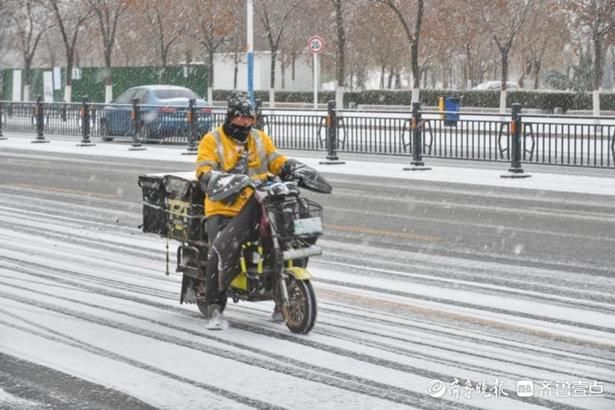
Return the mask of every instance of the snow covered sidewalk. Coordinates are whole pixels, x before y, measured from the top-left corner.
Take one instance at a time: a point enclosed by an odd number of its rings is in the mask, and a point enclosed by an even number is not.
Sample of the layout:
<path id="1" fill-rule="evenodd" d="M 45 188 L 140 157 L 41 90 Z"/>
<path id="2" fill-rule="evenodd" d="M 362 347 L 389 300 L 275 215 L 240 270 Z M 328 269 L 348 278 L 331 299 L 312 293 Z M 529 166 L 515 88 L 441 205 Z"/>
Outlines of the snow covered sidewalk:
<path id="1" fill-rule="evenodd" d="M 343 153 L 338 156 L 346 163 L 335 165 L 324 165 L 320 163 L 325 157 L 324 152 L 321 158 L 315 158 L 312 152 L 303 154 L 296 151 L 291 156 L 326 173 L 332 173 L 413 180 L 419 180 L 528 189 L 615 196 L 615 171 L 605 169 L 603 177 L 576 175 L 562 172 L 563 167 L 553 168 L 553 172 L 531 172 L 531 178 L 500 178 L 507 173 L 508 165 L 503 162 L 501 170 L 472 167 L 470 162 L 467 167 L 433 165 L 428 163 L 430 170 L 422 171 L 406 171 L 402 168 L 409 166 L 410 158 L 391 157 L 389 162 L 345 160 Z M 143 145 L 144 150 L 130 150 L 130 144 L 106 143 L 95 142 L 95 146 L 82 147 L 77 145 L 80 137 L 73 137 L 74 141 L 54 139 L 49 143 L 31 143 L 32 138 L 17 134 L 0 141 L 0 151 L 7 149 L 17 149 L 33 151 L 75 154 L 87 156 L 133 158 L 143 160 L 177 161 L 186 163 L 185 171 L 189 171 L 195 160 L 195 155 L 186 155 L 187 151 L 186 147 L 176 147 L 149 145 Z"/>

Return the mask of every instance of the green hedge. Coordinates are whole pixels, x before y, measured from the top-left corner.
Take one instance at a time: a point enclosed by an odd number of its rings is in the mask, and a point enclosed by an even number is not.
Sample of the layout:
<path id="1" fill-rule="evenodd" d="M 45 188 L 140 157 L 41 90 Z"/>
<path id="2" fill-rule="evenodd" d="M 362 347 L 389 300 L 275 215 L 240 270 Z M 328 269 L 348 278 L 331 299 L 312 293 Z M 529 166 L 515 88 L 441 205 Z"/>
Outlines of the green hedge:
<path id="1" fill-rule="evenodd" d="M 276 91 L 275 96 L 276 102 L 290 102 L 313 103 L 313 92 L 302 92 L 280 91 Z M 213 95 L 214 101 L 226 101 L 229 95 L 234 90 L 214 90 Z M 335 100 L 335 92 L 325 91 L 327 92 L 319 92 L 318 97 L 319 103 L 326 103 L 331 100 Z M 269 91 L 255 91 L 255 98 L 260 99 L 264 102 L 269 101 Z"/>
<path id="2" fill-rule="evenodd" d="M 542 110 L 546 112 L 553 112 L 555 108 L 559 108 L 564 112 L 571 110 L 592 110 L 592 94 L 555 91 L 520 91 L 507 91 L 507 106 L 510 107 L 514 103 L 520 103 L 522 107 Z M 425 89 L 420 91 L 421 102 L 426 106 L 438 106 L 439 97 L 454 96 L 462 96 L 461 105 L 467 107 L 490 108 L 499 107 L 500 91 L 459 90 L 461 91 Z M 365 105 L 411 105 L 411 90 L 366 90 L 361 92 L 351 91 L 344 94 L 344 104 L 347 108 L 350 103 Z M 277 91 L 275 97 L 277 102 L 294 102 L 309 103 L 313 102 L 313 92 L 299 92 Z M 600 100 L 601 110 L 608 111 L 615 111 L 615 93 L 600 93 Z M 320 104 L 335 99 L 335 92 L 320 92 L 318 95 Z M 214 101 L 225 101 L 231 90 L 214 90 Z M 263 101 L 269 101 L 269 91 L 256 91 L 255 96 Z"/>
<path id="3" fill-rule="evenodd" d="M 507 92 L 507 107 L 519 102 L 522 107 L 552 112 L 558 107 L 564 112 L 571 110 L 592 110 L 592 93 L 580 93 L 557 91 L 539 91 L 522 90 Z M 452 90 L 425 89 L 420 91 L 420 97 L 424 106 L 437 107 L 439 98 L 453 95 L 462 96 L 461 105 L 467 107 L 494 108 L 499 106 L 500 91 Z M 344 96 L 344 104 L 347 108 L 351 103 L 358 105 L 411 105 L 411 90 L 366 90 L 361 92 L 353 91 L 346 92 Z M 113 67 L 112 74 L 114 85 L 114 96 L 117 96 L 126 89 L 133 86 L 159 83 L 160 67 Z M 82 68 L 82 79 L 73 81 L 73 101 L 79 101 L 87 94 L 93 102 L 104 102 L 105 68 Z M 185 77 L 183 66 L 173 66 L 167 68 L 163 83 L 185 86 L 191 88 L 199 95 L 206 96 L 207 84 L 207 69 L 203 66 L 192 66 Z M 313 103 L 313 92 L 276 91 L 275 97 L 277 102 L 292 102 Z M 2 70 L 1 99 L 11 99 L 12 70 Z M 600 93 L 600 110 L 615 111 L 615 93 Z M 42 79 L 42 69 L 33 70 L 32 96 L 42 95 L 43 84 Z M 335 99 L 335 92 L 325 91 L 318 94 L 319 104 Z M 214 90 L 214 101 L 224 101 L 232 90 Z M 263 101 L 269 101 L 269 91 L 256 91 L 255 96 Z M 63 91 L 53 91 L 56 101 L 63 100 Z"/>
<path id="4" fill-rule="evenodd" d="M 142 85 L 155 84 L 159 84 L 160 67 L 112 67 L 113 91 L 114 97 L 118 96 L 125 90 L 131 87 Z M 105 89 L 104 84 L 106 69 L 102 68 L 83 68 L 81 80 L 73 80 L 73 101 L 79 101 L 84 95 L 88 95 L 92 101 L 100 102 L 104 102 Z M 185 78 L 182 66 L 174 66 L 168 67 L 162 79 L 162 83 L 183 86 L 190 88 L 200 95 L 205 95 L 207 86 L 207 69 L 203 66 L 191 66 L 189 72 Z"/>
<path id="5" fill-rule="evenodd" d="M 152 84 L 158 84 L 161 67 L 113 67 L 112 72 L 114 97 L 118 96 L 125 90 L 134 86 Z M 73 81 L 72 100 L 76 102 L 81 101 L 86 94 L 92 102 L 104 102 L 105 94 L 104 80 L 106 75 L 106 69 L 98 67 L 82 67 L 81 72 L 81 78 Z M 185 77 L 183 66 L 172 66 L 168 67 L 162 78 L 162 83 L 183 86 L 193 89 L 198 95 L 205 95 L 207 87 L 207 67 L 194 65 L 190 67 Z M 43 94 L 43 72 L 50 69 L 33 69 L 32 74 L 32 98 Z M 12 95 L 12 70 L 2 70 L 2 99 L 10 99 Z M 62 101 L 64 97 L 64 90 L 54 90 L 54 101 Z M 65 70 L 62 68 L 62 85 L 65 85 Z"/>

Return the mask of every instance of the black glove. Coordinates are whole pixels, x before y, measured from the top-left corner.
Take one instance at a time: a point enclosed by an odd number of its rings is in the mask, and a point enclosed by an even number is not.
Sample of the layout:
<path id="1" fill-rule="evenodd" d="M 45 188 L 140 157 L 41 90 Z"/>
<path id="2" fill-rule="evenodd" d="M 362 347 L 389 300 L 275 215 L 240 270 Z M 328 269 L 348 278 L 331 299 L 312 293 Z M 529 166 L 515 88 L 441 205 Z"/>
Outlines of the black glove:
<path id="1" fill-rule="evenodd" d="M 332 193 L 332 187 L 320 173 L 314 169 L 300 162 L 293 159 L 288 159 L 282 168 L 279 174 L 280 178 L 285 181 L 296 181 L 300 187 L 322 193 Z"/>
<path id="2" fill-rule="evenodd" d="M 211 171 L 202 177 L 200 181 L 201 187 L 206 193 L 210 200 L 222 202 L 226 204 L 233 204 L 243 189 L 253 184 L 251 178 L 243 174 L 231 174 L 219 171 Z"/>
<path id="3" fill-rule="evenodd" d="M 198 182 L 199 182 L 200 189 L 205 193 L 207 192 L 207 186 L 210 179 L 213 173 L 218 171 L 211 171 L 201 175 Z"/>

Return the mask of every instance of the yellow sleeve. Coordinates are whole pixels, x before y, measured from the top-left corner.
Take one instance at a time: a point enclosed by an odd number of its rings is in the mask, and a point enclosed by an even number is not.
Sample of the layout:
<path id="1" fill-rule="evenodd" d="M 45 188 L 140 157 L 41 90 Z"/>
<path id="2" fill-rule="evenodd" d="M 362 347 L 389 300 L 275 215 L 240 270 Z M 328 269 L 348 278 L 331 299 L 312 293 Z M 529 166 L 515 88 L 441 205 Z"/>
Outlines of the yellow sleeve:
<path id="1" fill-rule="evenodd" d="M 201 140 L 198 147 L 195 170 L 197 179 L 199 179 L 202 175 L 207 173 L 212 170 L 216 170 L 220 168 L 220 161 L 218 157 L 217 145 L 212 133 L 207 133 Z"/>
<path id="2" fill-rule="evenodd" d="M 284 155 L 278 152 L 270 136 L 265 133 L 261 131 L 261 134 L 268 163 L 268 170 L 273 174 L 278 175 L 285 163 L 286 163 L 287 159 Z"/>

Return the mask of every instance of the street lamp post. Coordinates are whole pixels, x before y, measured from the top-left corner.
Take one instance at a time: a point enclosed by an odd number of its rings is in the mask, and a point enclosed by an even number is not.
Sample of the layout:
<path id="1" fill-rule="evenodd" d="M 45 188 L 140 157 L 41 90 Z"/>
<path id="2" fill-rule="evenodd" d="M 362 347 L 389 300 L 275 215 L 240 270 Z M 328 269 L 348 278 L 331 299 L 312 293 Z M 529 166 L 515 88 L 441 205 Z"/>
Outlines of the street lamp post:
<path id="1" fill-rule="evenodd" d="M 247 0 L 247 76 L 248 76 L 247 80 L 248 92 L 250 100 L 254 105 L 254 85 L 253 81 L 254 73 L 254 62 L 253 39 L 253 0 Z"/>

